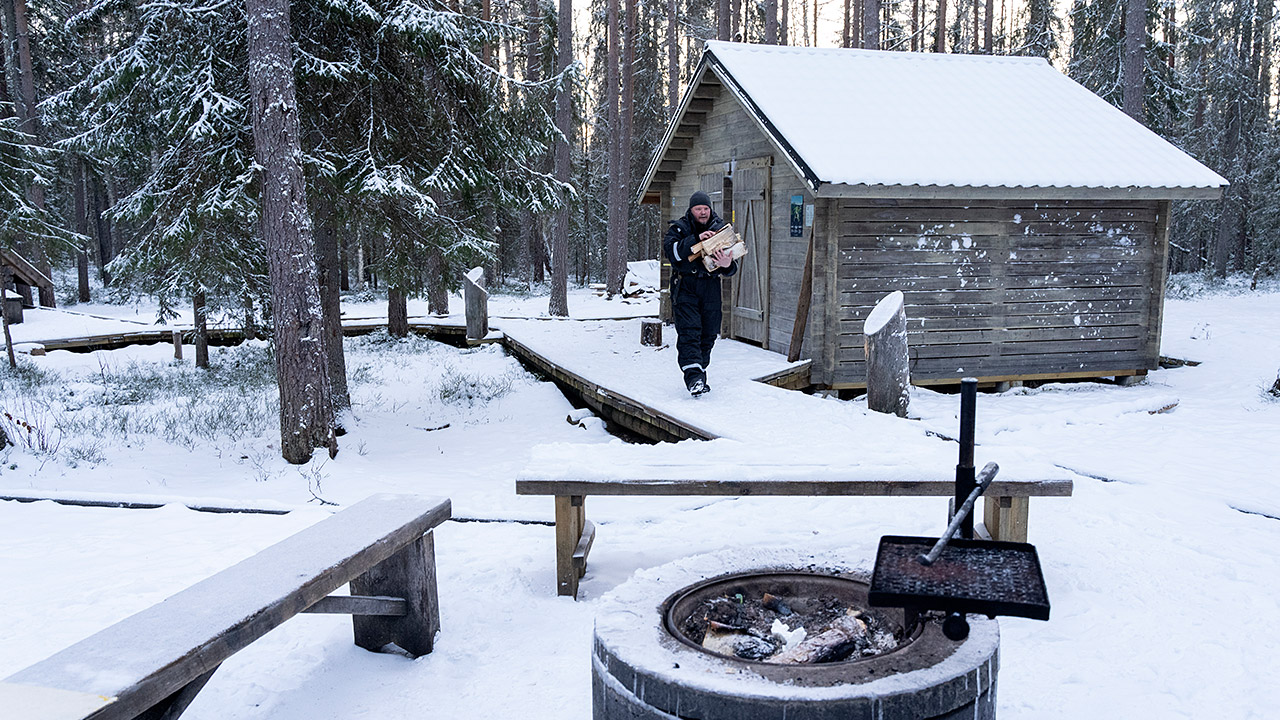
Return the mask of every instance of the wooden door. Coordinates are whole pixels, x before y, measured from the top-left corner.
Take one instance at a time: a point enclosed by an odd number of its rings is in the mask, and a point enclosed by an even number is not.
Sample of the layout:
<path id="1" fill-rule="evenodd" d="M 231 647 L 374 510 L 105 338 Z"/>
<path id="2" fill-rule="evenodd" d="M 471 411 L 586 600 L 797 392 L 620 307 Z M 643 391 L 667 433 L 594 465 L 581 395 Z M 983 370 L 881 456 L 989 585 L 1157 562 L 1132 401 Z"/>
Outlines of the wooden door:
<path id="1" fill-rule="evenodd" d="M 730 331 L 732 337 L 766 345 L 768 340 L 768 276 L 770 245 L 771 166 L 766 159 L 739 162 L 733 177 L 733 214 L 735 228 L 747 247 L 749 253 L 739 260 L 739 268 L 733 283 Z"/>

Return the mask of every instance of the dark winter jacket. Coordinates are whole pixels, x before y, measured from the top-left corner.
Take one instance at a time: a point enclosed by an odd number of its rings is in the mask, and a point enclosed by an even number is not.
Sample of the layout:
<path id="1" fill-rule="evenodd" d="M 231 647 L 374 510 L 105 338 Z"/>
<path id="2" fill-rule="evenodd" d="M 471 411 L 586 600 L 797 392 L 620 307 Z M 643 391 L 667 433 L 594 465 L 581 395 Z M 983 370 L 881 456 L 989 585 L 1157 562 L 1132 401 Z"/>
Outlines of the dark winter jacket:
<path id="1" fill-rule="evenodd" d="M 700 258 L 691 262 L 687 259 L 692 253 L 692 247 L 699 242 L 699 235 L 707 230 L 718 230 L 727 225 L 713 210 L 706 225 L 697 223 L 689 210 L 683 217 L 671 222 L 664 239 L 664 252 L 671 264 L 675 274 L 705 277 L 715 276 L 726 277 L 734 275 L 738 270 L 736 259 L 726 268 L 718 268 L 708 273 Z"/>

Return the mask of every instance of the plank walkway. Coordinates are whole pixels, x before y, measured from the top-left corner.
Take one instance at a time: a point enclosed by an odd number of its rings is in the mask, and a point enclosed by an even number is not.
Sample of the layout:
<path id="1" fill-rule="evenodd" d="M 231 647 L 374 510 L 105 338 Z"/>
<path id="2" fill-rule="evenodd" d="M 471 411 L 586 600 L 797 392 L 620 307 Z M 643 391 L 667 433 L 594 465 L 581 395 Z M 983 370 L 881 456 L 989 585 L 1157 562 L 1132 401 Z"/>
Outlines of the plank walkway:
<path id="1" fill-rule="evenodd" d="M 39 355 L 41 351 L 66 350 L 77 352 L 119 349 L 135 345 L 171 343 L 174 331 L 181 333 L 184 344 L 194 344 L 194 329 L 186 324 L 155 329 L 104 333 L 47 339 L 15 340 L 15 349 Z M 455 321 L 453 317 L 437 318 L 416 317 L 409 320 L 410 331 L 454 344 L 466 344 L 465 324 Z M 387 326 L 387 320 L 378 318 L 343 318 L 343 334 L 350 337 L 370 334 Z M 208 333 L 210 345 L 221 346 L 236 345 L 247 340 L 243 328 L 209 328 Z M 495 342 L 501 339 L 496 336 L 480 342 Z M 137 324 L 126 320 L 119 320 L 121 324 Z"/>
<path id="2" fill-rule="evenodd" d="M 790 363 L 780 355 L 735 341 L 720 340 L 714 349 L 708 377 L 715 390 L 705 398 L 691 398 L 685 390 L 676 359 L 672 327 L 664 327 L 667 344 L 656 348 L 639 345 L 640 321 L 505 321 L 502 325 L 505 346 L 514 355 L 569 390 L 602 418 L 653 441 L 708 440 L 724 436 L 716 412 L 700 415 L 692 411 L 699 407 L 720 405 L 713 398 L 738 394 L 745 383 L 794 388 L 808 386 L 809 361 Z"/>

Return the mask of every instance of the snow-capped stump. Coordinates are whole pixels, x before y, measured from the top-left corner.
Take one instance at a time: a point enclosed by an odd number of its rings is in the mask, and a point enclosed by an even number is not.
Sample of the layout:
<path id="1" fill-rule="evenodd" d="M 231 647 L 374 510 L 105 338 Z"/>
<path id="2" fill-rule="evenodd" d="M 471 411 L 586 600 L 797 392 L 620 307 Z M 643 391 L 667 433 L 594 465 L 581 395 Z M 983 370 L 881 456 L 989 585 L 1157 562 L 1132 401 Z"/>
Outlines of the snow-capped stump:
<path id="1" fill-rule="evenodd" d="M 906 417 L 909 403 L 909 358 L 903 293 L 895 290 L 879 301 L 864 323 L 867 394 L 868 407 L 875 411 L 895 414 L 900 417 Z"/>
<path id="2" fill-rule="evenodd" d="M 489 330 L 487 314 L 487 302 L 488 294 L 484 287 L 484 271 L 482 267 L 475 267 L 464 276 L 464 292 L 466 323 L 466 338 L 470 341 L 481 341 L 488 335 Z"/>
<path id="3" fill-rule="evenodd" d="M 640 327 L 640 343 L 644 346 L 660 347 L 662 344 L 662 322 L 655 319 L 642 319 Z"/>

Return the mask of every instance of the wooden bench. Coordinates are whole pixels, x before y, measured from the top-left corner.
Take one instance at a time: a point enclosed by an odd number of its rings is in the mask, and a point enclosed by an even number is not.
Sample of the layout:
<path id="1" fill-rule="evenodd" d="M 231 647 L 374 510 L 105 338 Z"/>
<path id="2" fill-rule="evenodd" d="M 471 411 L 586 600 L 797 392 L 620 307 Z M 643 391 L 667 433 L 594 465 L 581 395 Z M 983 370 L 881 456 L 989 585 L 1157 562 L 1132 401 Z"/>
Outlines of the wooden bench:
<path id="1" fill-rule="evenodd" d="M 299 612 L 352 613 L 356 645 L 377 651 L 393 643 L 414 657 L 431 652 L 439 621 L 432 529 L 452 516 L 448 498 L 376 494 L 155 605 L 125 619 L 0 682 L 0 715 L 17 718 L 118 720 L 173 720 L 179 716 L 224 660 Z M 332 591 L 349 582 L 352 596 L 329 596 Z"/>
<path id="2" fill-rule="evenodd" d="M 650 479 L 531 479 L 516 479 L 516 493 L 522 495 L 552 495 L 555 499 L 557 594 L 576 597 L 580 578 L 585 574 L 587 556 L 594 541 L 595 527 L 586 519 L 584 502 L 587 495 L 640 496 L 933 496 L 954 497 L 954 478 L 935 480 L 895 481 L 882 479 L 814 480 L 738 480 Z M 1073 487 L 1071 480 L 1002 480 L 997 476 L 985 494 L 985 528 L 993 539 L 1026 542 L 1030 496 L 1071 496 Z"/>

